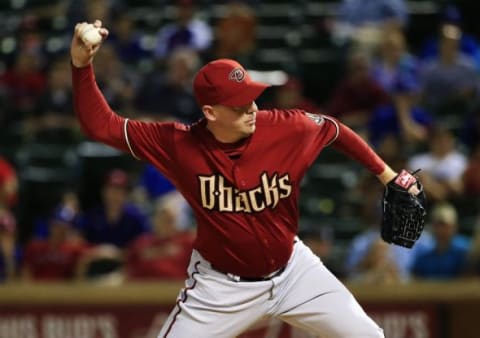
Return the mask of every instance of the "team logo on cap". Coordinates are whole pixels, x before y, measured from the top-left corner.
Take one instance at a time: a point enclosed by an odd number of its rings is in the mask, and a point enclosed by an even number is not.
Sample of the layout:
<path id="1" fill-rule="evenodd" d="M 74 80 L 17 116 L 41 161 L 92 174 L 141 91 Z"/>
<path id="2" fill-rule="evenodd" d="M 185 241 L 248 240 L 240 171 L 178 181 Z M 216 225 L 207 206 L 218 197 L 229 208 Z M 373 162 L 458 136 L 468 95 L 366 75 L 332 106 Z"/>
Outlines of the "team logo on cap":
<path id="1" fill-rule="evenodd" d="M 242 82 L 245 78 L 245 72 L 242 68 L 238 67 L 237 67 L 230 72 L 229 76 L 229 80 L 235 81 L 238 82 Z"/>

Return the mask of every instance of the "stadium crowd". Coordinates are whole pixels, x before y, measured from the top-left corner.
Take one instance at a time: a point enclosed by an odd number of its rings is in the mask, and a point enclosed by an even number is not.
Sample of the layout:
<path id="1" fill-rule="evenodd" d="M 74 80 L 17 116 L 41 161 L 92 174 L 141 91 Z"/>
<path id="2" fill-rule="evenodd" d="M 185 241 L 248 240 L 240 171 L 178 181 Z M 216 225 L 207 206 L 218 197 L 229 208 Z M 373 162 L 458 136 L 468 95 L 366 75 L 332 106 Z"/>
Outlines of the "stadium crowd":
<path id="1" fill-rule="evenodd" d="M 282 69 L 261 59 L 260 49 L 269 26 L 255 9 L 259 1 L 228 1 L 224 2 L 95 0 L 42 2 L 29 0 L 16 9 L 13 1 L 0 11 L 11 18 L 11 26 L 0 26 L 0 125 L 0 282 L 23 280 L 60 281 L 89 280 L 117 283 L 130 280 L 183 279 L 193 243 L 195 226 L 189 207 L 171 184 L 153 167 L 91 142 L 81 134 L 73 111 L 70 74 L 69 41 L 75 22 L 101 19 L 111 33 L 95 60 L 96 78 L 112 109 L 124 116 L 153 121 L 178 120 L 189 124 L 202 116 L 191 91 L 192 78 L 202 64 L 216 58 L 234 58 L 262 77 L 272 70 L 283 70 L 287 76 L 280 85 L 270 88 L 258 103 L 260 107 L 299 108 L 336 117 L 356 131 L 395 169 L 421 170 L 418 174 L 425 187 L 429 201 L 428 224 L 420 240 L 412 250 L 387 245 L 379 237 L 382 185 L 346 159 L 331 154 L 321 155 L 313 169 L 325 174 L 325 168 L 334 164 L 353 175 L 347 185 L 309 184 L 302 205 L 301 236 L 339 278 L 360 283 L 401 283 L 416 279 L 454 279 L 480 276 L 480 44 L 475 36 L 464 30 L 461 11 L 451 4 L 439 7 L 435 15 L 437 29 L 427 36 L 416 37 L 421 43 L 411 49 L 406 32 L 410 24 L 408 6 L 403 0 L 369 1 L 365 0 L 337 2 L 334 13 L 321 17 L 314 27 L 314 42 L 335 51 L 338 77 L 319 72 L 314 83 L 302 80 L 309 71 L 308 64 L 291 64 Z M 352 207 L 341 211 L 313 197 L 319 194 L 339 198 L 348 195 L 341 203 Z M 353 220 L 354 230 L 342 238 L 342 219 Z M 300 48 L 294 34 L 285 34 L 288 48 Z M 162 13 L 162 19 L 152 15 L 145 8 Z M 307 174 L 306 181 L 318 179 L 313 172 Z M 328 96 L 316 88 L 328 88 Z M 291 25 L 298 20 L 291 14 Z"/>

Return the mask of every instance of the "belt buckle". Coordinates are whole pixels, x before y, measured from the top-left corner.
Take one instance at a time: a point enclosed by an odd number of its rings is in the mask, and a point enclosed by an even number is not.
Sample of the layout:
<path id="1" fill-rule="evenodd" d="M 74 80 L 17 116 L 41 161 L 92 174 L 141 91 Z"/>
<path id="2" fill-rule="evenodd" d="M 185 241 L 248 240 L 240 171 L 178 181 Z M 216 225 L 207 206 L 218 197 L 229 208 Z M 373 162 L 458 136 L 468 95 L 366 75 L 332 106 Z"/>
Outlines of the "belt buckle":
<path id="1" fill-rule="evenodd" d="M 242 281 L 242 277 L 241 277 L 237 275 L 235 275 L 231 273 L 226 273 L 226 276 L 230 279 L 236 282 L 238 282 Z"/>

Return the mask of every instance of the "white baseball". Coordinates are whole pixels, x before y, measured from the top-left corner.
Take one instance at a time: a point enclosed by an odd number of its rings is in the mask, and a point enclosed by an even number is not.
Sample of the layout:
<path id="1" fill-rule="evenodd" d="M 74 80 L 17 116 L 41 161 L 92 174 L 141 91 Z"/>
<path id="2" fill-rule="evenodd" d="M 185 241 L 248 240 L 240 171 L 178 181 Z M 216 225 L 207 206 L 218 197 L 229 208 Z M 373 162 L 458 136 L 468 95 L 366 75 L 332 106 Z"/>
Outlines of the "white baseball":
<path id="1" fill-rule="evenodd" d="M 83 30 L 81 34 L 81 37 L 84 43 L 90 45 L 95 45 L 99 44 L 102 40 L 102 37 L 99 31 L 100 29 L 96 27 L 91 24 L 88 24 Z"/>

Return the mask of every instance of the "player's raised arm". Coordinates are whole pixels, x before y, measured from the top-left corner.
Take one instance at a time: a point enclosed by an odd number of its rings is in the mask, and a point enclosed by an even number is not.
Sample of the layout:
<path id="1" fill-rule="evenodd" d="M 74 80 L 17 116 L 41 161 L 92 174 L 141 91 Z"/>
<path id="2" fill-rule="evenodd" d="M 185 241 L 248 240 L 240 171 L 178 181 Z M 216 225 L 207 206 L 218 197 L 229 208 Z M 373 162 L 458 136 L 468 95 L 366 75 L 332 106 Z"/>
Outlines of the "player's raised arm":
<path id="1" fill-rule="evenodd" d="M 90 65 L 99 49 L 103 40 L 107 38 L 109 33 L 107 29 L 103 27 L 100 20 L 96 20 L 93 24 L 85 23 L 87 22 L 79 23 L 75 26 L 74 34 L 71 43 L 71 58 L 73 66 L 80 68 Z M 100 35 L 101 39 L 95 39 L 95 34 Z"/>
<path id="2" fill-rule="evenodd" d="M 74 109 L 83 131 L 87 136 L 93 139 L 107 144 L 124 151 L 130 151 L 125 139 L 123 131 L 126 124 L 125 119 L 119 116 L 112 111 L 96 83 L 92 63 L 95 56 L 101 46 L 101 42 L 108 37 L 108 30 L 102 26 L 101 21 L 97 20 L 94 24 L 80 23 L 76 25 L 72 39 L 70 48 L 72 67 L 72 80 Z"/>

